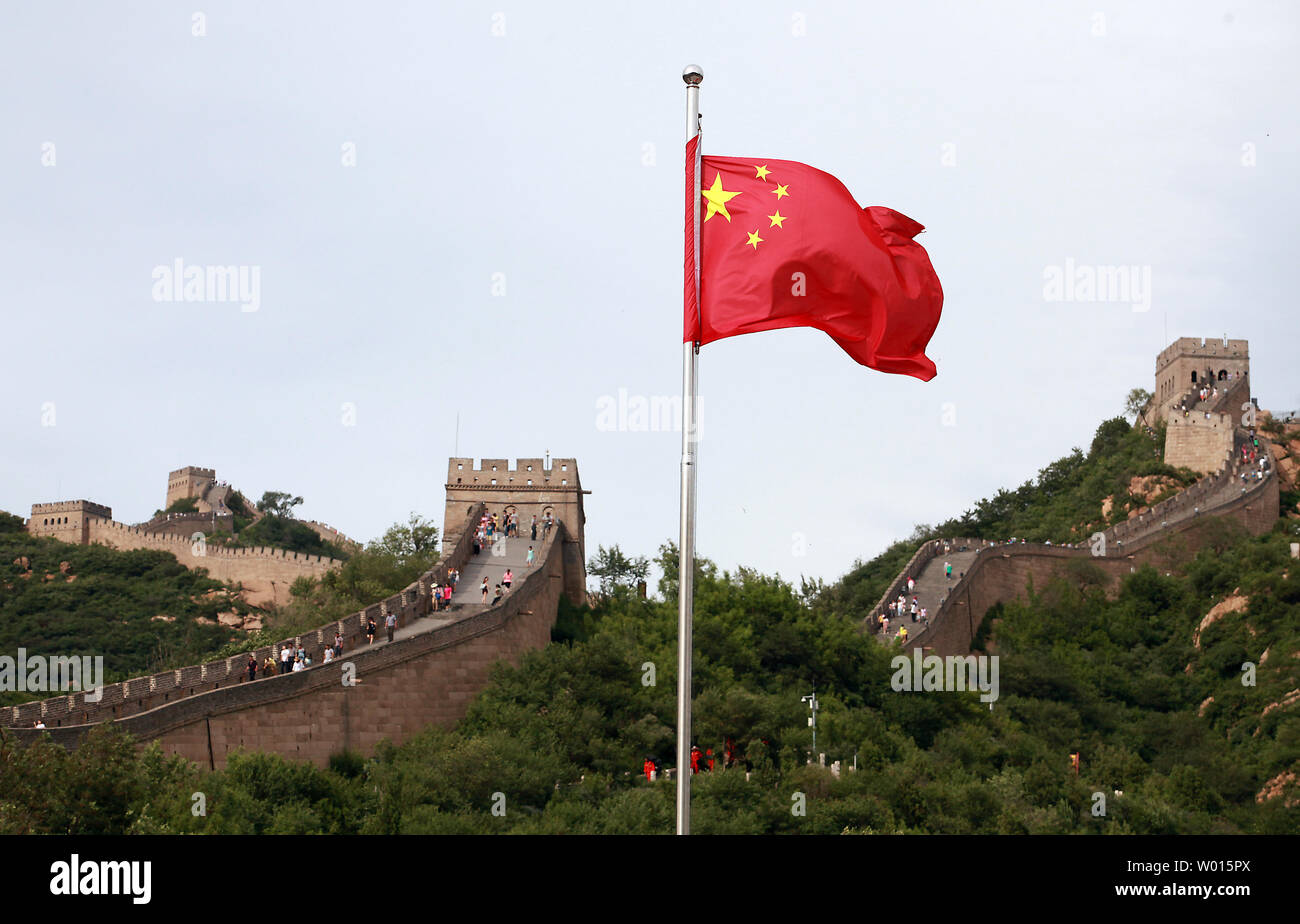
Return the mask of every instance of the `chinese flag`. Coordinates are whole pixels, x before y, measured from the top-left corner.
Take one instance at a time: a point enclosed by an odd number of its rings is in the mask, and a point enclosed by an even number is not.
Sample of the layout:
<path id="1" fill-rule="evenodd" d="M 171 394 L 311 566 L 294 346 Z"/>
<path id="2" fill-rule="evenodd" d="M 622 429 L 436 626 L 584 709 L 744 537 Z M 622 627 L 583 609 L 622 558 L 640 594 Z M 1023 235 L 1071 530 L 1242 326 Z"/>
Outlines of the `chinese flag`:
<path id="1" fill-rule="evenodd" d="M 789 161 L 704 156 L 701 160 L 701 181 L 695 185 L 698 136 L 687 143 L 685 341 L 705 344 L 731 336 L 788 327 L 813 327 L 824 331 L 859 363 L 883 372 L 910 375 L 929 381 L 937 370 L 924 351 L 940 319 L 943 297 L 940 282 L 923 247 L 913 240 L 924 227 L 898 212 L 881 206 L 861 208 L 839 179 L 803 164 Z M 698 271 L 696 265 L 693 211 L 698 195 L 701 214 Z"/>

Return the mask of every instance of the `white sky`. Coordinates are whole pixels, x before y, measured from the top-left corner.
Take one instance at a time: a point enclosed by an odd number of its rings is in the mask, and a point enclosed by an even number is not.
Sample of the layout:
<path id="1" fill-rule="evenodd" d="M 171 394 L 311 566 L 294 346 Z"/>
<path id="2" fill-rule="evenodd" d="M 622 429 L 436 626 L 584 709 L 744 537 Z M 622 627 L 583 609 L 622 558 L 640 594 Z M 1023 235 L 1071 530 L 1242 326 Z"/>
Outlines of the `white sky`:
<path id="1" fill-rule="evenodd" d="M 202 2 L 207 35 L 193 36 L 192 9 L 167 3 L 6 5 L 0 27 L 0 275 L 3 279 L 0 507 L 27 516 L 31 503 L 83 497 L 111 505 L 118 520 L 138 522 L 162 505 L 167 471 L 188 464 L 208 466 L 255 498 L 270 488 L 304 495 L 302 513 L 366 540 L 413 509 L 442 521 L 444 472 L 457 435 L 465 456 L 576 456 L 588 497 L 588 552 L 603 542 L 643 555 L 676 536 L 680 439 L 676 432 L 604 432 L 595 425 L 601 396 L 670 396 L 680 392 L 683 65 L 701 64 L 706 153 L 801 160 L 839 176 L 863 205 L 889 205 L 918 220 L 947 299 L 930 351 L 940 375 L 930 384 L 860 368 L 817 330 L 778 331 L 715 343 L 701 353 L 700 552 L 726 566 L 833 579 L 920 523 L 942 520 L 1088 441 L 1133 386 L 1152 387 L 1155 353 L 1177 335 L 1250 339 L 1255 392 L 1264 407 L 1300 407 L 1294 291 L 1300 8 L 1288 3 L 851 3 L 457 4 Z M 261 272 L 261 306 L 153 301 L 151 272 L 179 257 L 189 264 L 250 264 Z M 1044 271 L 1069 259 L 1080 265 L 1150 267 L 1152 308 L 1044 300 Z M 343 144 L 355 144 L 356 167 L 341 166 Z M 344 402 L 356 405 L 356 426 L 342 425 Z M 492 295 L 493 273 L 504 273 L 505 296 Z"/>

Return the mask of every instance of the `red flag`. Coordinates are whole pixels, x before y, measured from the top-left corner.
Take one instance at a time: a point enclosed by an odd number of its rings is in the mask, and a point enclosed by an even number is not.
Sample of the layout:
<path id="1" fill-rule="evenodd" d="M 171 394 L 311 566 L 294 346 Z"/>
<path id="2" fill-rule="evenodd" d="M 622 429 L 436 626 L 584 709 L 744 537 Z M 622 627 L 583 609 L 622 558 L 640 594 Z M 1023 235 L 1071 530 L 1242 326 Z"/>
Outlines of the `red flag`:
<path id="1" fill-rule="evenodd" d="M 936 376 L 936 368 L 924 351 L 941 317 L 942 287 L 924 248 L 913 240 L 924 227 L 900 213 L 883 207 L 860 208 L 845 186 L 831 175 L 798 162 L 702 156 L 699 182 L 694 175 L 698 136 L 687 142 L 685 341 L 705 344 L 735 335 L 802 325 L 823 330 L 859 363 L 884 372 L 911 375 L 926 381 Z M 693 218 L 696 196 L 700 196 L 701 222 L 697 276 Z"/>

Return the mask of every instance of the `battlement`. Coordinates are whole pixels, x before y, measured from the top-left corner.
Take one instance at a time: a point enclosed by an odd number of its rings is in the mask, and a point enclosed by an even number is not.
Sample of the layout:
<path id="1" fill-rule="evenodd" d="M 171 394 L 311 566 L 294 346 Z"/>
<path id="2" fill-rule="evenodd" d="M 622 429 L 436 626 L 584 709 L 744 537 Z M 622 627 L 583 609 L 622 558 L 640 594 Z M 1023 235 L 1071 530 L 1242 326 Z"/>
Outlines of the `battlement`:
<path id="1" fill-rule="evenodd" d="M 517 488 L 545 488 L 549 490 L 581 490 L 576 459 L 572 458 L 556 458 L 551 460 L 550 468 L 546 468 L 543 458 L 518 458 L 513 469 L 507 459 L 483 458 L 477 468 L 472 457 L 458 457 L 449 459 L 447 487 L 472 485 L 482 487 L 499 486 Z"/>
<path id="2" fill-rule="evenodd" d="M 1158 354 L 1156 362 L 1154 401 L 1147 418 L 1148 422 L 1163 419 L 1169 410 L 1177 406 L 1189 395 L 1194 397 L 1203 384 L 1218 388 L 1233 388 L 1240 380 L 1249 378 L 1249 360 L 1248 341 L 1219 338 L 1208 339 L 1183 337 L 1177 340 Z"/>
<path id="3" fill-rule="evenodd" d="M 169 480 L 175 480 L 188 475 L 207 479 L 211 480 L 215 479 L 215 469 L 210 469 L 194 466 L 186 466 L 168 473 Z"/>
<path id="4" fill-rule="evenodd" d="M 111 518 L 111 507 L 82 499 L 81 500 L 57 502 L 32 505 L 32 519 L 35 520 L 39 516 L 43 518 L 58 514 L 73 514 L 77 513 L 105 518 Z"/>
<path id="5" fill-rule="evenodd" d="M 1179 357 L 1249 359 L 1248 340 L 1235 340 L 1219 338 L 1205 338 L 1181 337 L 1158 354 L 1156 365 L 1157 372 Z"/>
<path id="6" fill-rule="evenodd" d="M 216 480 L 215 470 L 194 466 L 187 466 L 173 471 L 168 474 L 166 497 L 163 509 L 169 509 L 176 501 L 191 498 L 202 498 L 205 492 Z"/>

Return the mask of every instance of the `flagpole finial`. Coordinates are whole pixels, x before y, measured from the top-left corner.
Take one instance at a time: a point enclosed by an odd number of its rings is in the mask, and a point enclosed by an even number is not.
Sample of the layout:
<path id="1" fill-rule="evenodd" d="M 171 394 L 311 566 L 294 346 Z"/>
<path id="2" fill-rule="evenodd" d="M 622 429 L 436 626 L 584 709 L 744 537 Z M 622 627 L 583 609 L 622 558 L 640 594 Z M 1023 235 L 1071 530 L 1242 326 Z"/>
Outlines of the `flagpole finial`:
<path id="1" fill-rule="evenodd" d="M 683 69 L 682 76 L 683 81 L 689 86 L 697 86 L 701 84 L 703 79 L 703 72 L 700 66 L 691 64 L 687 66 Z"/>

